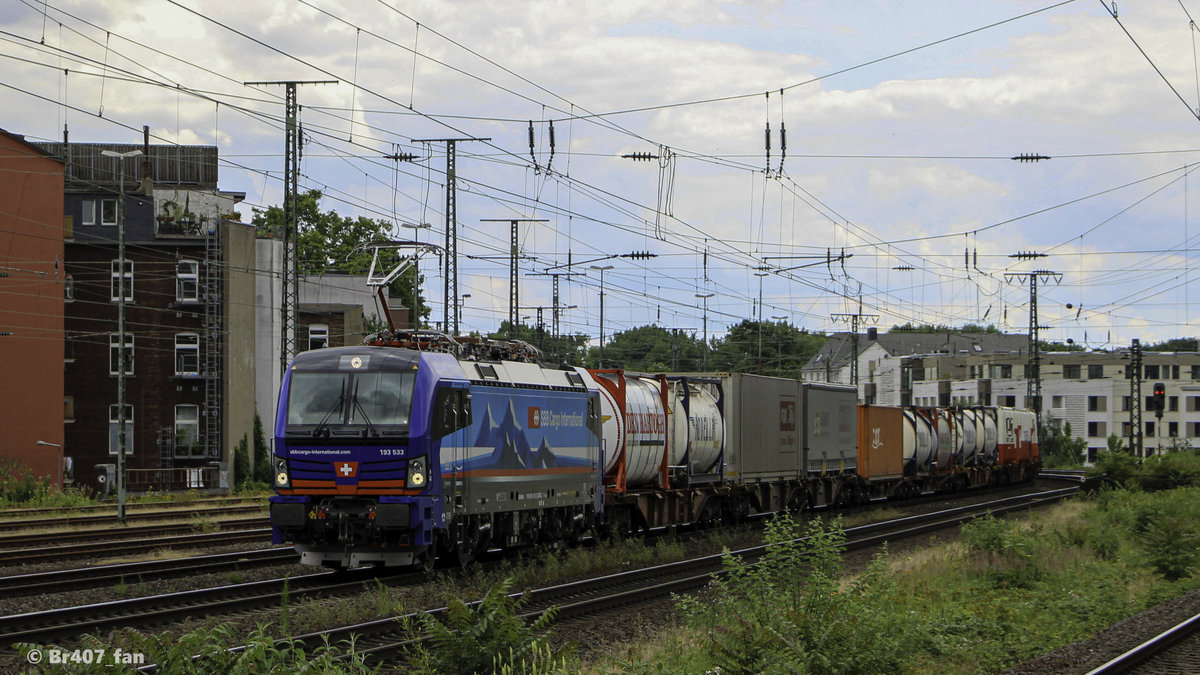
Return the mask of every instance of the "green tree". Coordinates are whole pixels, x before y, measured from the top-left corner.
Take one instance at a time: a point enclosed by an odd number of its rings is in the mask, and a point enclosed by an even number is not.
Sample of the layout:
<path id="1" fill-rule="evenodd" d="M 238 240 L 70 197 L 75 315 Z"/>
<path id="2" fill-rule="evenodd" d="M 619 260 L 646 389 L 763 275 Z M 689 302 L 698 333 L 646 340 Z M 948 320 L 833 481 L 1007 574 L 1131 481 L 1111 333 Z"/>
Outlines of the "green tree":
<path id="1" fill-rule="evenodd" d="M 802 367 L 811 359 L 826 341 L 826 336 L 809 333 L 786 322 L 760 322 L 747 319 L 729 328 L 726 336 L 714 345 L 714 354 L 710 355 L 710 367 L 715 370 L 752 373 L 799 379 Z"/>
<path id="2" fill-rule="evenodd" d="M 1185 338 L 1173 338 L 1160 343 L 1155 344 L 1144 347 L 1145 351 L 1172 352 L 1195 352 L 1200 351 L 1200 340 L 1194 337 L 1187 337 Z"/>
<path id="3" fill-rule="evenodd" d="M 603 365 L 607 368 L 623 368 L 629 370 L 647 372 L 680 372 L 697 371 L 703 368 L 703 344 L 695 335 L 678 329 L 670 330 L 655 325 L 648 325 L 613 334 L 605 343 Z M 588 349 L 587 361 L 588 367 L 597 367 L 600 363 L 600 348 L 596 346 Z"/>
<path id="4" fill-rule="evenodd" d="M 251 465 L 248 450 L 248 438 L 244 435 L 235 448 L 234 457 L 234 484 L 239 486 L 251 477 Z"/>
<path id="5" fill-rule="evenodd" d="M 1070 423 L 1060 424 L 1057 420 L 1048 424 L 1042 425 L 1040 450 L 1044 465 L 1048 468 L 1068 468 L 1081 467 L 1086 456 L 1087 443 L 1085 439 L 1075 437 L 1072 433 Z"/>
<path id="6" fill-rule="evenodd" d="M 561 335 L 556 338 L 542 327 L 533 327 L 519 324 L 514 331 L 506 320 L 501 323 L 498 331 L 490 337 L 498 339 L 519 339 L 535 346 L 542 351 L 544 361 L 551 363 L 565 363 L 571 365 L 583 365 L 587 340 L 587 336 L 582 334 L 573 334 Z"/>
<path id="7" fill-rule="evenodd" d="M 370 243 L 390 240 L 392 225 L 385 220 L 374 220 L 361 216 L 354 218 L 339 215 L 335 210 L 324 211 L 320 210 L 321 190 L 310 190 L 297 196 L 298 246 L 298 267 L 301 274 L 318 274 L 334 271 L 365 275 L 371 267 L 372 253 L 363 246 Z M 431 312 L 420 293 L 421 277 L 414 266 L 395 279 L 389 287 L 392 297 L 398 299 L 409 308 L 411 321 L 414 326 L 425 327 Z M 253 209 L 252 223 L 260 237 L 280 237 L 284 227 L 284 209 L 278 206 L 272 206 L 266 209 Z M 378 267 L 390 269 L 399 261 L 399 254 L 395 250 L 381 252 Z"/>
<path id="8" fill-rule="evenodd" d="M 254 420 L 253 431 L 253 479 L 269 485 L 273 484 L 272 462 L 268 445 L 264 435 L 263 423 L 256 409 Z"/>

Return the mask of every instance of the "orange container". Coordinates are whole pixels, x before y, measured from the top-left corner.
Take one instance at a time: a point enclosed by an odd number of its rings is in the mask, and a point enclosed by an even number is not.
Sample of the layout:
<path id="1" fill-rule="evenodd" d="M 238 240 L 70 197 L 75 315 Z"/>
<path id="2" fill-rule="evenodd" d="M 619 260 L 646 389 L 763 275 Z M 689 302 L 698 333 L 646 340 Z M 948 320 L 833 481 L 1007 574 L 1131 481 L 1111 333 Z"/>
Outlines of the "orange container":
<path id="1" fill-rule="evenodd" d="M 864 478 L 871 480 L 900 477 L 903 473 L 903 464 L 905 453 L 905 432 L 908 425 L 902 408 L 865 405 L 859 405 L 858 410 L 858 473 Z"/>

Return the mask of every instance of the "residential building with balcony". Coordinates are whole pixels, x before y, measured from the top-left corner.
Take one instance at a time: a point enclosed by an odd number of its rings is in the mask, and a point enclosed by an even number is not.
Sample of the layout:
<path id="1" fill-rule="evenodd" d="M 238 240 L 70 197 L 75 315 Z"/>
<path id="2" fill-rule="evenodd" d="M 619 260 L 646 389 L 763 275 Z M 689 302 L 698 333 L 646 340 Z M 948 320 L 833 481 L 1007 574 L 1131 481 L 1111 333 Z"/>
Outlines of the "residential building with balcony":
<path id="1" fill-rule="evenodd" d="M 253 228 L 230 219 L 243 194 L 222 191 L 217 187 L 218 155 L 214 146 L 143 145 L 40 142 L 37 146 L 66 165 L 64 212 L 74 226 L 65 246 L 64 268 L 73 289 L 65 308 L 65 396 L 73 415 L 64 420 L 66 453 L 74 459 L 77 480 L 101 488 L 98 477 L 117 462 L 119 420 L 117 383 L 121 349 L 126 352 L 126 464 L 129 488 L 228 487 L 234 446 L 253 429 L 254 389 L 254 290 L 256 277 Z M 118 308 L 122 278 L 126 308 L 124 340 L 118 330 Z M 117 250 L 124 214 L 125 263 L 122 267 Z M 104 152 L 127 154 L 136 149 L 143 155 L 118 158 Z"/>

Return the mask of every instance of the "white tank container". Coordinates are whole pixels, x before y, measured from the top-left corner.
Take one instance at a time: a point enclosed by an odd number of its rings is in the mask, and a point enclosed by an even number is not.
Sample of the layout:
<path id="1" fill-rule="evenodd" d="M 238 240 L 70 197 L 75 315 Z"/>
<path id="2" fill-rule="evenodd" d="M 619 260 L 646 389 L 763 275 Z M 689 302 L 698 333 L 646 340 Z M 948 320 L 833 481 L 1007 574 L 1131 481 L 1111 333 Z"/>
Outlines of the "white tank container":
<path id="1" fill-rule="evenodd" d="M 928 420 L 911 410 L 905 410 L 904 415 L 905 420 L 904 433 L 904 461 L 906 473 L 911 466 L 915 472 L 921 474 L 928 473 L 930 460 L 935 450 L 935 436 L 932 426 Z"/>
<path id="2" fill-rule="evenodd" d="M 624 410 L 618 405 L 617 396 L 621 393 L 618 378 L 605 374 L 597 374 L 592 378 L 600 385 L 603 427 L 603 441 L 606 474 L 616 470 L 620 462 L 624 463 L 626 486 L 631 487 L 656 483 L 660 476 L 665 452 L 667 421 L 659 393 L 660 383 L 655 379 L 624 376 Z"/>
<path id="3" fill-rule="evenodd" d="M 959 409 L 956 413 L 956 423 L 961 432 L 962 444 L 962 452 L 960 460 L 960 466 L 967 466 L 975 464 L 978 459 L 978 454 L 983 440 L 981 431 L 980 421 L 976 411 L 972 409 Z"/>
<path id="4" fill-rule="evenodd" d="M 706 387 L 694 382 L 676 380 L 671 383 L 670 397 L 670 465 L 682 466 L 686 457 L 689 474 L 711 473 L 716 469 L 715 465 L 723 449 L 725 432 L 716 398 Z"/>

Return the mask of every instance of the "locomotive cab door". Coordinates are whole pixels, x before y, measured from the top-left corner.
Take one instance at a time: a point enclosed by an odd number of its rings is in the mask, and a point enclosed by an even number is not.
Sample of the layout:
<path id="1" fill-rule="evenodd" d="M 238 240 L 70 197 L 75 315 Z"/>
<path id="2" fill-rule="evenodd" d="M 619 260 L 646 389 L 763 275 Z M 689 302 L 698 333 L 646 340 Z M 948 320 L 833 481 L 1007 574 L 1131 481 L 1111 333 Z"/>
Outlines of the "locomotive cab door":
<path id="1" fill-rule="evenodd" d="M 467 503 L 469 486 L 465 478 L 468 447 L 467 430 L 471 424 L 471 395 L 466 383 L 454 383 L 439 390 L 434 411 L 434 427 L 440 441 L 444 511 L 447 521 L 452 521 L 454 516 L 464 511 Z"/>

